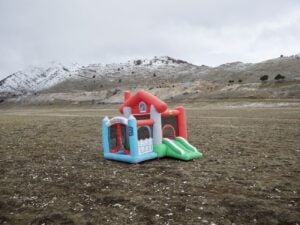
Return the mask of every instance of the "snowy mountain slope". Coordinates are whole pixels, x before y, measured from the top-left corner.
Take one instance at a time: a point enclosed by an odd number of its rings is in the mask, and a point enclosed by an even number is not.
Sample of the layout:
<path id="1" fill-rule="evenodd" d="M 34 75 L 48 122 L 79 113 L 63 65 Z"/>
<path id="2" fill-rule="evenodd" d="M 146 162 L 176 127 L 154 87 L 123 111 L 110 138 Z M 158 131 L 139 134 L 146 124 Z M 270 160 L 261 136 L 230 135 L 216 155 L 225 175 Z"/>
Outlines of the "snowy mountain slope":
<path id="1" fill-rule="evenodd" d="M 226 86 L 230 83 L 248 84 L 253 83 L 260 83 L 260 77 L 263 75 L 268 75 L 271 82 L 278 73 L 284 75 L 287 81 L 300 80 L 300 58 L 297 54 L 289 57 L 281 57 L 264 61 L 259 63 L 248 63 L 236 62 L 224 64 L 217 67 L 200 66 L 194 65 L 182 60 L 177 60 L 167 56 L 161 57 L 155 57 L 151 59 L 141 59 L 133 60 L 123 63 L 101 64 L 92 64 L 85 66 L 72 65 L 67 67 L 57 63 L 53 63 L 43 67 L 31 67 L 23 71 L 17 72 L 0 81 L 0 93 L 12 93 L 15 95 L 31 94 L 36 92 L 43 93 L 63 93 L 86 92 L 109 90 L 124 88 L 135 89 L 135 88 L 144 87 L 151 89 L 155 88 L 172 87 L 177 85 L 182 85 L 187 87 L 193 85 L 199 81 L 206 81 L 218 85 Z M 207 86 L 212 86 L 208 82 Z"/>
<path id="2" fill-rule="evenodd" d="M 177 60 L 170 57 L 165 56 L 163 57 L 155 57 L 152 59 L 141 59 L 129 61 L 125 63 L 113 64 L 92 64 L 82 67 L 73 73 L 72 78 L 66 80 L 44 91 L 53 93 L 60 92 L 89 91 L 97 91 L 105 89 L 122 87 L 133 88 L 140 86 L 148 85 L 150 87 L 160 85 L 163 83 L 182 82 L 180 81 L 189 82 L 198 78 L 200 73 L 205 71 L 210 67 L 202 66 L 197 66 L 181 60 Z"/>
<path id="3" fill-rule="evenodd" d="M 181 60 L 177 60 L 167 56 L 162 57 L 155 57 L 152 59 L 142 59 L 132 60 L 125 63 L 100 64 L 91 64 L 84 67 L 77 71 L 77 76 L 82 75 L 84 78 L 84 75 L 92 76 L 97 75 L 104 77 L 104 76 L 109 77 L 119 76 L 120 74 L 125 75 L 131 75 L 138 71 L 143 72 L 150 72 L 156 71 L 161 69 L 165 70 L 173 68 L 177 69 L 183 65 L 188 65 L 196 67 L 196 66 Z"/>
<path id="4" fill-rule="evenodd" d="M 14 73 L 4 79 L 0 81 L 0 92 L 5 92 L 17 94 L 17 95 L 31 93 L 45 89 L 50 87 L 63 81 L 73 74 L 73 72 L 78 69 L 78 65 L 74 65 L 66 67 L 56 62 L 51 62 L 51 63 L 42 67 L 29 67 L 25 70 Z"/>
<path id="5" fill-rule="evenodd" d="M 125 63 L 99 64 L 92 64 L 80 67 L 78 65 L 64 66 L 62 64 L 55 62 L 42 67 L 30 67 L 22 71 L 19 71 L 11 75 L 0 81 L 0 92 L 4 92 L 18 94 L 16 95 L 28 94 L 43 90 L 48 89 L 57 84 L 59 84 L 65 81 L 83 81 L 97 77 L 98 78 L 105 78 L 110 79 L 117 76 L 118 78 L 122 73 L 122 76 L 131 75 L 139 72 L 144 73 L 145 71 L 149 72 L 156 71 L 161 69 L 166 70 L 171 70 L 181 64 L 190 65 L 186 62 L 181 60 L 176 60 L 169 57 L 162 57 L 158 58 L 156 57 L 152 59 L 141 59 L 129 61 Z"/>

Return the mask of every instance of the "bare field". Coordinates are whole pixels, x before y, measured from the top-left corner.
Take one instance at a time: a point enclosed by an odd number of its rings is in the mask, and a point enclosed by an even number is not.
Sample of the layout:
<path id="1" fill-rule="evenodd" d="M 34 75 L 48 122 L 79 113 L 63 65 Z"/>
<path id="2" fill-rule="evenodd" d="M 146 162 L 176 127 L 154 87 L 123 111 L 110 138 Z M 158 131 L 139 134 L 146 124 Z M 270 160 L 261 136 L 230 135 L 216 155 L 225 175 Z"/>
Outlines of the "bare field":
<path id="1" fill-rule="evenodd" d="M 140 224 L 229 224 L 272 224 L 293 225 L 300 224 L 300 103 L 296 101 L 291 104 L 283 102 L 274 104 L 269 102 L 249 103 L 240 102 L 228 103 L 217 102 L 209 103 L 193 103 L 186 105 L 188 114 L 189 141 L 204 153 L 204 157 L 194 161 L 186 162 L 166 158 L 133 165 L 103 159 L 101 152 L 101 144 L 99 124 L 104 115 L 118 115 L 117 106 L 43 107 L 8 107 L 0 109 L 0 224 Z"/>

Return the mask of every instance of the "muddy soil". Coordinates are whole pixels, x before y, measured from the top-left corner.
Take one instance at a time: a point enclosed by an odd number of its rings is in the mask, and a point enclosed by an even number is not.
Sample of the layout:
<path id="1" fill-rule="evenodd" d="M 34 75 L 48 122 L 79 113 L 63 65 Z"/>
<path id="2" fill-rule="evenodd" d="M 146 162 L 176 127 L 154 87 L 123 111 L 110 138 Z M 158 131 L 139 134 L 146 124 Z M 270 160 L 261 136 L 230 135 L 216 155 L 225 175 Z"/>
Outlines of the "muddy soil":
<path id="1" fill-rule="evenodd" d="M 104 115 L 118 115 L 117 110 L 112 107 L 92 108 L 85 107 L 35 108 L 0 108 L 0 224 L 140 224 L 229 224 L 272 224 L 293 225 L 300 224 L 300 109 L 299 104 L 270 105 L 265 108 L 263 102 L 256 106 L 239 103 L 233 105 L 212 103 L 208 104 L 198 103 L 187 105 L 189 137 L 189 141 L 204 153 L 203 158 L 188 162 L 165 158 L 132 165 L 118 162 L 105 160 L 101 153 L 99 122 Z"/>

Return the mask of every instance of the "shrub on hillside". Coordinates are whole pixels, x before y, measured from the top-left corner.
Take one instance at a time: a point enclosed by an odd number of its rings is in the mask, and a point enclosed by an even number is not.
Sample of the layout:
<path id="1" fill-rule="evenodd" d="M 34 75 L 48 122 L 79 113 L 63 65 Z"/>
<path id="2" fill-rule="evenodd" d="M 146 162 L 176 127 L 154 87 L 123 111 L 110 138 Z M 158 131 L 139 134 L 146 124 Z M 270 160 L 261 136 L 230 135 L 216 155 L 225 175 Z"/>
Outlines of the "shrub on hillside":
<path id="1" fill-rule="evenodd" d="M 264 75 L 260 77 L 260 80 L 263 82 L 268 80 L 269 76 L 268 75 Z"/>
<path id="2" fill-rule="evenodd" d="M 277 74 L 274 79 L 278 81 L 280 80 L 284 80 L 285 78 L 286 77 L 280 74 Z"/>
<path id="3" fill-rule="evenodd" d="M 141 65 L 142 64 L 142 60 L 135 60 L 134 63 L 136 66 Z"/>

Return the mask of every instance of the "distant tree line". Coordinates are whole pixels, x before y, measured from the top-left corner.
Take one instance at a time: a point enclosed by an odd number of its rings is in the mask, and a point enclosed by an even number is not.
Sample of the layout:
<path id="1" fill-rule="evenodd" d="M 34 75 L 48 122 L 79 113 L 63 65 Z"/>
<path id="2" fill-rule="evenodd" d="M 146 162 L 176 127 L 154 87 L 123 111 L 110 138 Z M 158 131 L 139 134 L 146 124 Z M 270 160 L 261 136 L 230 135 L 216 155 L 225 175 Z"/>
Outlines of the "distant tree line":
<path id="1" fill-rule="evenodd" d="M 286 77 L 280 74 L 277 74 L 274 78 L 274 80 L 279 81 L 281 81 L 285 80 Z M 265 82 L 269 80 L 269 75 L 263 75 L 259 77 L 260 81 Z M 231 84 L 235 83 L 235 80 L 228 80 L 228 83 Z M 244 80 L 240 79 L 236 81 L 239 83 L 242 83 L 243 81 Z"/>
<path id="2" fill-rule="evenodd" d="M 277 74 L 274 78 L 274 80 L 279 81 L 286 79 L 284 78 L 286 77 L 280 74 Z M 269 78 L 269 76 L 268 75 L 264 75 L 260 77 L 260 80 L 263 82 L 267 81 Z"/>
<path id="3" fill-rule="evenodd" d="M 229 80 L 228 83 L 231 84 L 235 82 L 234 80 Z M 243 81 L 244 80 L 240 79 L 239 78 L 238 83 L 242 83 Z"/>

